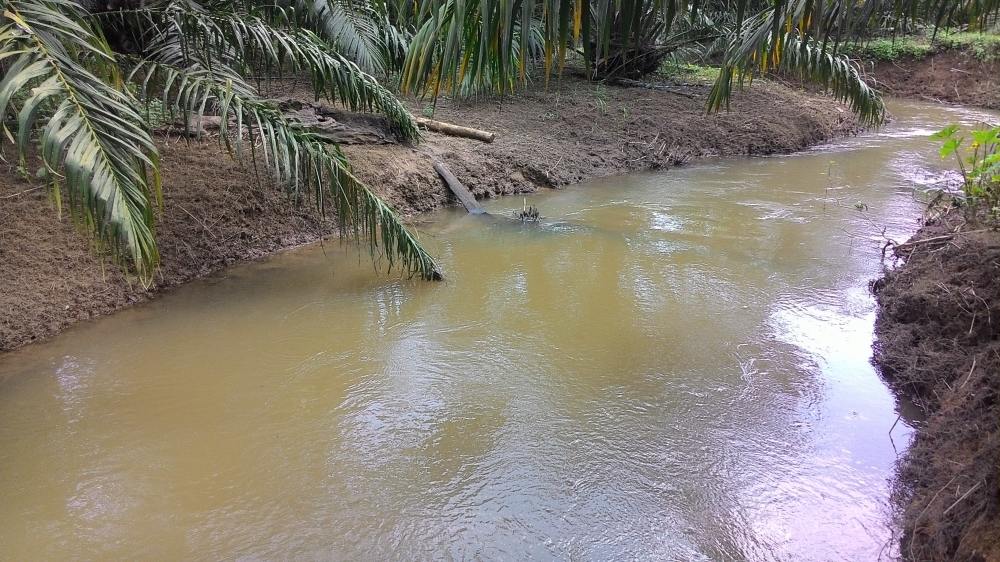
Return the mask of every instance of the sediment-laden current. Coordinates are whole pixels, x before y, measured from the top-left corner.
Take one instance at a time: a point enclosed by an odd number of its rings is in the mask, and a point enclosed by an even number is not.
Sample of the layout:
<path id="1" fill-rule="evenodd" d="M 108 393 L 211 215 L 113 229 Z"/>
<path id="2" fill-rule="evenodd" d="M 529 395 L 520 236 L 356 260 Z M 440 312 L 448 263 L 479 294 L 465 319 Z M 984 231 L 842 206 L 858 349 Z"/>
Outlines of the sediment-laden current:
<path id="1" fill-rule="evenodd" d="M 908 424 L 870 363 L 874 306 L 866 285 L 879 275 L 885 240 L 904 241 L 916 228 L 923 207 L 917 189 L 940 185 L 945 167 L 927 135 L 950 122 L 975 123 L 976 112 L 912 103 L 894 103 L 895 121 L 883 130 L 788 157 L 710 161 L 664 172 L 604 179 L 568 189 L 488 202 L 492 217 L 472 217 L 454 209 L 434 215 L 421 234 L 442 265 L 447 281 L 431 283 L 374 275 L 366 258 L 335 243 L 300 249 L 181 288 L 155 301 L 70 330 L 51 340 L 0 357 L 0 559 L 452 559 L 863 560 L 892 552 L 889 493 L 893 464 L 908 442 Z M 524 225 L 507 218 L 526 203 L 540 209 L 542 221 Z"/>

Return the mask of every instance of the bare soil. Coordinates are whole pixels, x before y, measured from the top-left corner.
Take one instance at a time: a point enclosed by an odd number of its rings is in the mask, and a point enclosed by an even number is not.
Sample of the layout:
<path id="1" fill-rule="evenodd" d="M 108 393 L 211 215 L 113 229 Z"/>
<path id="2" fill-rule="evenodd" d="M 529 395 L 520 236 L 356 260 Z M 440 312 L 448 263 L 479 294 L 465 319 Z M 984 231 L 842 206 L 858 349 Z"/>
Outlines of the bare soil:
<path id="1" fill-rule="evenodd" d="M 1000 232 L 954 211 L 924 228 L 898 251 L 906 262 L 874 285 L 879 307 L 876 328 L 875 362 L 895 392 L 914 401 L 928 415 L 906 456 L 900 461 L 895 498 L 903 530 L 901 552 L 906 559 L 916 561 L 954 560 L 985 561 L 1000 560 Z"/>
<path id="2" fill-rule="evenodd" d="M 855 132 L 858 126 L 849 111 L 826 99 L 765 82 L 737 97 L 730 113 L 704 114 L 705 87 L 694 86 L 695 98 L 660 91 L 599 86 L 569 78 L 546 89 L 540 87 L 503 100 L 456 103 L 440 100 L 434 118 L 497 132 L 498 139 L 491 144 L 427 133 L 418 146 L 379 144 L 345 146 L 355 171 L 407 217 L 455 203 L 431 166 L 440 159 L 480 198 L 561 186 L 597 176 L 675 165 L 705 156 L 770 154 L 797 150 L 836 136 Z M 0 171 L 0 350 L 8 350 L 49 337 L 74 324 L 150 298 L 164 290 L 218 270 L 235 262 L 257 259 L 281 249 L 315 241 L 336 231 L 333 221 L 308 206 L 294 206 L 278 187 L 259 182 L 253 170 L 233 162 L 215 140 L 194 141 L 161 137 L 165 201 L 156 226 L 162 262 L 152 287 L 141 287 L 92 250 L 87 238 L 66 218 L 59 220 L 45 188 L 23 178 L 9 165 Z M 303 86 L 284 82 L 271 96 L 311 98 Z M 420 115 L 425 105 L 413 100 L 413 113 Z"/>
<path id="3" fill-rule="evenodd" d="M 425 141 L 413 148 L 394 146 L 350 146 L 344 148 L 356 170 L 372 186 L 389 186 L 384 195 L 404 213 L 422 212 L 454 203 L 432 167 L 433 160 L 442 160 L 479 199 L 569 185 L 589 178 L 674 166 L 697 158 L 738 155 L 761 155 L 792 152 L 838 136 L 857 133 L 858 125 L 850 111 L 825 97 L 811 95 L 771 83 L 761 83 L 737 97 L 730 112 L 707 116 L 704 109 L 708 86 L 688 86 L 697 94 L 693 99 L 673 93 L 636 88 L 599 86 L 571 78 L 546 90 L 542 86 L 502 100 L 471 103 L 439 102 L 432 118 L 496 132 L 497 141 L 487 144 L 427 132 Z M 412 103 L 413 113 L 421 116 L 422 104 Z"/>
<path id="4" fill-rule="evenodd" d="M 279 249 L 312 241 L 331 230 L 333 224 L 310 209 L 293 206 L 279 189 L 259 187 L 252 174 L 231 159 L 215 142 L 197 143 L 165 139 L 160 142 L 164 181 L 164 207 L 158 218 L 156 232 L 162 259 L 153 287 L 146 289 L 124 274 L 121 269 L 97 253 L 87 237 L 67 218 L 59 219 L 47 189 L 24 179 L 7 167 L 0 174 L 0 340 L 0 350 L 9 350 L 50 336 L 71 325 L 145 300 L 162 290 L 208 274 L 234 262 L 259 258 Z"/>
<path id="5" fill-rule="evenodd" d="M 970 54 L 959 50 L 947 50 L 919 59 L 907 59 L 891 62 L 879 62 L 865 66 L 870 76 L 874 78 L 880 91 L 893 96 L 940 102 L 946 102 L 993 109 L 1000 109 L 1000 61 L 986 63 L 977 59 Z"/>
<path id="6" fill-rule="evenodd" d="M 906 262 L 873 285 L 879 305 L 876 327 L 875 361 L 897 395 L 918 405 L 928 417 L 917 429 L 912 446 L 899 463 L 894 496 L 902 531 L 901 554 L 910 561 L 960 560 L 965 561 L 1000 561 L 1000 338 L 1000 232 L 955 210 L 924 227 L 898 253 Z M 964 52 L 951 49 L 922 58 L 866 65 L 881 91 L 889 95 L 996 109 L 1000 107 L 1000 62 L 985 63 Z"/>

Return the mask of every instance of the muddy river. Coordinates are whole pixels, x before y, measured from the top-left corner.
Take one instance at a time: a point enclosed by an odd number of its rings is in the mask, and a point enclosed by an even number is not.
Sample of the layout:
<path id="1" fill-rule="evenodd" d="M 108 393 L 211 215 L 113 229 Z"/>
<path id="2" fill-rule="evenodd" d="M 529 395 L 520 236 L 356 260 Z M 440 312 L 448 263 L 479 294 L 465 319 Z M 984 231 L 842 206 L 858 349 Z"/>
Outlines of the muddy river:
<path id="1" fill-rule="evenodd" d="M 335 243 L 301 249 L 181 288 L 153 302 L 71 330 L 50 341 L 0 357 L 0 559 L 425 559 L 868 560 L 893 553 L 889 495 L 893 464 L 909 442 L 909 424 L 870 364 L 874 309 L 866 284 L 880 273 L 880 251 L 887 238 L 903 242 L 915 229 L 923 206 L 912 188 L 932 187 L 943 178 L 931 132 L 952 121 L 975 122 L 976 112 L 912 103 L 894 103 L 895 122 L 884 130 L 786 157 L 705 161 L 682 169 L 607 179 L 527 198 L 544 216 L 540 224 L 522 225 L 505 218 L 525 203 L 514 197 L 487 203 L 493 219 L 443 211 L 422 228 L 422 236 L 443 265 L 447 280 L 436 284 L 374 275 L 366 258 Z"/>

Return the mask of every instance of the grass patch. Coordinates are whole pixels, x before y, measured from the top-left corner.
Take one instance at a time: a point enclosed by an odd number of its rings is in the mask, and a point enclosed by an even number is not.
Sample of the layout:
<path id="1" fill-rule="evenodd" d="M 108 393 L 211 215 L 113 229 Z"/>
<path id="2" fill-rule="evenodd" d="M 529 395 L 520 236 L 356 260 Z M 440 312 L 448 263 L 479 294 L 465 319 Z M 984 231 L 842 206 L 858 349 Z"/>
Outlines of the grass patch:
<path id="1" fill-rule="evenodd" d="M 663 61 L 657 71 L 657 74 L 664 78 L 677 80 L 681 79 L 690 81 L 701 82 L 714 82 L 718 76 L 719 68 L 711 66 L 705 66 L 696 64 L 680 62 L 668 59 Z"/>
<path id="2" fill-rule="evenodd" d="M 841 52 L 855 58 L 859 58 L 867 60 L 884 61 L 890 62 L 906 58 L 913 59 L 922 59 L 934 53 L 936 48 L 927 39 L 918 37 L 901 37 L 897 38 L 880 38 L 860 43 L 847 43 L 841 47 Z"/>
<path id="3" fill-rule="evenodd" d="M 953 49 L 966 51 L 978 60 L 989 62 L 1000 60 L 1000 34 L 965 32 L 942 32 L 935 39 L 934 44 L 941 49 Z"/>
<path id="4" fill-rule="evenodd" d="M 841 52 L 852 57 L 866 60 L 891 62 L 903 59 L 922 59 L 932 54 L 946 50 L 957 50 L 965 52 L 982 62 L 992 62 L 1000 60 L 1000 33 L 953 32 L 942 29 L 933 40 L 925 36 L 911 36 L 892 38 L 877 38 L 857 43 L 849 43 L 842 46 Z"/>

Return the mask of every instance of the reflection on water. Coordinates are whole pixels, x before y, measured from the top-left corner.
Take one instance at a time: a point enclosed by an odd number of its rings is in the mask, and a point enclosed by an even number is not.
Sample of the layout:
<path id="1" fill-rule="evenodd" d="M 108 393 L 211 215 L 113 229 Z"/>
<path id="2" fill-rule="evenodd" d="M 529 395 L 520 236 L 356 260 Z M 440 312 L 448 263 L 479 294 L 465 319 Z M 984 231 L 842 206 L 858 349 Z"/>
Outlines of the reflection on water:
<path id="1" fill-rule="evenodd" d="M 331 245 L 294 252 L 186 287 L 163 298 L 0 358 L 0 551 L 9 559 L 126 558 L 372 559 L 453 558 L 494 559 L 848 560 L 875 559 L 891 539 L 885 516 L 890 471 L 910 429 L 896 422 L 895 404 L 869 364 L 874 309 L 865 284 L 879 274 L 879 252 L 886 236 L 900 241 L 915 229 L 920 207 L 910 190 L 915 177 L 941 177 L 933 145 L 924 134 L 966 114 L 923 104 L 896 105 L 897 121 L 886 130 L 791 157 L 717 161 L 662 173 L 613 178 L 529 198 L 546 218 L 540 226 L 443 211 L 424 236 L 445 267 L 448 280 L 437 284 L 374 277 L 356 254 Z M 506 217 L 516 200 L 490 202 L 496 217 Z"/>

